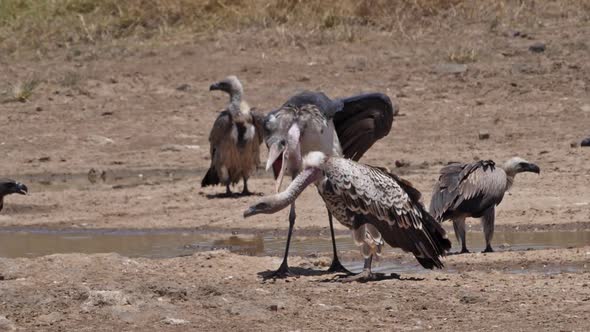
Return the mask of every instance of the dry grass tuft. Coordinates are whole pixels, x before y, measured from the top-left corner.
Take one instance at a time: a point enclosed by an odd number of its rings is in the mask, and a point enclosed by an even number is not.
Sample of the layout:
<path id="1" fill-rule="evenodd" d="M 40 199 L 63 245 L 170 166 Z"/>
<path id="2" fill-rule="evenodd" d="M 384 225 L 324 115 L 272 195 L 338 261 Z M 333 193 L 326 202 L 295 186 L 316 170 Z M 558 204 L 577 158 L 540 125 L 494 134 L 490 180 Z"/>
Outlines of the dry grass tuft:
<path id="1" fill-rule="evenodd" d="M 29 100 L 33 93 L 36 87 L 40 84 L 39 80 L 35 78 L 31 78 L 21 82 L 11 85 L 11 89 L 9 91 L 5 91 L 2 95 L 3 95 L 2 102 L 6 103 L 9 102 L 25 102 Z"/>
<path id="2" fill-rule="evenodd" d="M 357 31 L 363 27 L 378 29 L 411 38 L 424 30 L 444 28 L 452 29 L 454 22 L 488 22 L 492 30 L 506 22 L 522 24 L 524 15 L 530 18 L 530 24 L 536 24 L 539 15 L 560 15 L 566 17 L 579 17 L 587 23 L 589 18 L 590 0 L 565 0 L 558 2 L 541 2 L 530 0 L 515 1 L 511 0 L 472 1 L 464 0 L 125 0 L 54 0 L 50 1 L 28 0 L 0 0 L 0 48 L 12 52 L 23 49 L 34 49 L 38 51 L 84 43 L 91 44 L 123 38 L 147 39 L 182 32 L 211 34 L 219 30 L 233 31 L 243 29 L 283 28 L 305 32 L 306 36 L 320 35 L 326 31 L 338 31 L 340 38 L 347 41 L 359 40 Z"/>

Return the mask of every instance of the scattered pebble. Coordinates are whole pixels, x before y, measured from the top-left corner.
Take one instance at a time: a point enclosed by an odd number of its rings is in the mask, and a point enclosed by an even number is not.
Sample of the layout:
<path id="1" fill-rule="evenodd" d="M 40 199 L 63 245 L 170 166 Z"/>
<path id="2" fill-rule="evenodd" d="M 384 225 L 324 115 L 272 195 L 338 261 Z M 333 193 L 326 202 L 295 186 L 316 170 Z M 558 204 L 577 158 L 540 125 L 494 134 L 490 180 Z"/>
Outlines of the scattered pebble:
<path id="1" fill-rule="evenodd" d="M 479 140 L 486 140 L 490 138 L 490 134 L 487 132 L 479 132 L 478 136 Z"/>
<path id="2" fill-rule="evenodd" d="M 444 64 L 439 64 L 435 66 L 434 71 L 441 74 L 457 74 L 466 72 L 468 68 L 466 64 L 442 63 Z"/>
<path id="3" fill-rule="evenodd" d="M 170 325 L 182 325 L 189 324 L 190 322 L 186 320 L 182 319 L 179 319 L 170 317 L 166 317 L 161 321 L 165 324 Z"/>
<path id="4" fill-rule="evenodd" d="M 534 53 L 541 53 L 545 51 L 546 50 L 546 46 L 545 44 L 541 42 L 536 42 L 538 43 L 535 43 L 529 47 L 529 50 Z"/>
<path id="5" fill-rule="evenodd" d="M 39 106 L 38 105 L 35 109 L 35 111 L 39 112 L 43 111 L 43 108 Z"/>
<path id="6" fill-rule="evenodd" d="M 395 162 L 395 166 L 399 168 L 409 166 L 410 164 L 410 162 L 403 160 L 396 160 Z"/>
<path id="7" fill-rule="evenodd" d="M 83 307 L 87 308 L 91 307 L 102 306 L 129 305 L 130 303 L 129 299 L 120 291 L 112 291 L 102 290 L 98 291 L 94 290 L 90 290 L 88 294 L 88 299 L 83 303 Z"/>
<path id="8" fill-rule="evenodd" d="M 191 86 L 188 84 L 182 84 L 177 87 L 176 86 L 176 90 L 181 91 L 186 91 L 190 90 Z"/>
<path id="9" fill-rule="evenodd" d="M 8 319 L 4 316 L 0 316 L 0 331 L 12 331 L 16 330 L 16 328 L 14 324 Z"/>
<path id="10" fill-rule="evenodd" d="M 48 156 L 43 156 L 45 157 L 41 157 L 37 160 L 39 160 L 39 162 L 47 162 L 51 160 L 52 159 Z"/>

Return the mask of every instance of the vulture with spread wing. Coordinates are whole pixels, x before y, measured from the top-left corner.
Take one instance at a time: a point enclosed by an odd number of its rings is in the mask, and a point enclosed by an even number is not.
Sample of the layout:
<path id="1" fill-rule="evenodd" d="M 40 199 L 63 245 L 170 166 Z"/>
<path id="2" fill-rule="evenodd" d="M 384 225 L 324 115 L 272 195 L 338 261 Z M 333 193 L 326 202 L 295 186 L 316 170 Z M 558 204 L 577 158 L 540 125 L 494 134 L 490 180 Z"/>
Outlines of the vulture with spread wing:
<path id="1" fill-rule="evenodd" d="M 398 110 L 392 103 L 388 96 L 378 93 L 365 94 L 347 98 L 332 100 L 322 93 L 312 92 L 303 92 L 292 97 L 278 109 L 268 114 L 264 121 L 265 138 L 269 151 L 266 169 L 272 168 L 277 182 L 278 192 L 285 174 L 295 178 L 302 168 L 302 156 L 313 151 L 319 151 L 329 156 L 340 156 L 357 161 L 378 140 L 386 136 L 390 131 L 394 117 Z M 289 215 L 289 229 L 283 262 L 273 276 L 279 277 L 289 275 L 287 259 L 293 227 L 295 222 L 295 204 L 293 200 Z M 333 261 L 329 271 L 347 271 L 338 260 L 333 228 L 332 213 L 328 209 L 328 214 L 334 254 Z M 369 223 L 360 228 L 359 232 L 372 227 Z M 366 232 L 378 232 L 371 229 Z"/>
<path id="2" fill-rule="evenodd" d="M 311 152 L 305 159 L 302 170 L 284 192 L 263 198 L 244 212 L 245 217 L 261 213 L 274 213 L 292 204 L 308 185 L 315 183 L 329 211 L 344 225 L 357 233 L 367 225 L 371 226 L 366 234 L 364 229 L 359 241 L 365 260 L 363 273 L 348 279 L 363 281 L 376 280 L 377 276 L 372 273 L 370 269 L 373 256 L 379 253 L 383 241 L 390 245 L 412 253 L 423 267 L 428 269 L 444 267 L 440 257 L 446 254 L 451 245 L 443 228 L 425 209 L 420 200 L 421 194 L 408 182 L 391 173 L 387 169 L 360 164 L 354 161 L 334 156 L 327 157 L 323 152 Z"/>
<path id="3" fill-rule="evenodd" d="M 263 136 L 262 128 L 263 116 L 259 113 L 251 109 L 243 99 L 243 89 L 242 85 L 236 76 L 230 76 L 225 79 L 210 86 L 210 90 L 220 90 L 229 94 L 230 100 L 229 106 L 221 112 L 215 121 L 209 137 L 211 161 L 211 165 L 201 183 L 202 187 L 221 184 L 226 186 L 226 196 L 232 195 L 230 185 L 235 184 L 242 178 L 244 183 L 242 194 L 249 195 L 247 180 L 260 164 L 259 151 Z"/>
<path id="4" fill-rule="evenodd" d="M 518 157 L 514 157 L 507 161 L 503 167 L 498 167 L 492 160 L 486 160 L 463 164 L 456 163 L 445 166 L 440 172 L 440 176 L 433 190 L 430 207 L 430 212 L 434 218 L 441 222 L 452 219 L 456 236 L 462 246 L 461 253 L 469 253 L 466 244 L 465 221 L 466 217 L 481 218 L 486 244 L 485 252 L 493 252 L 491 245 L 494 230 L 495 216 L 495 208 L 502 200 L 506 191 L 510 189 L 517 173 L 526 172 L 540 173 L 540 168 L 536 165 Z"/>

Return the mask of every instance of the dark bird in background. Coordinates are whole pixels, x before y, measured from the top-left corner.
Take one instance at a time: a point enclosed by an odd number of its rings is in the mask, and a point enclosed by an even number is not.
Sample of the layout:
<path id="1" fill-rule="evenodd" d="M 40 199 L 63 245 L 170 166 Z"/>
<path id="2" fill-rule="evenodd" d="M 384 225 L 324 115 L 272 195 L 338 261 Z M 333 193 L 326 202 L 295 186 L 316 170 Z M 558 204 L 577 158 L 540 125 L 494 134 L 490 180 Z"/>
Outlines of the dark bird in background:
<path id="1" fill-rule="evenodd" d="M 28 189 L 26 185 L 16 181 L 8 179 L 0 179 L 0 211 L 2 210 L 4 203 L 4 196 L 12 194 L 20 194 L 25 195 L 28 193 Z"/>
<path id="2" fill-rule="evenodd" d="M 244 183 L 242 194 L 247 195 L 251 194 L 247 185 L 248 178 L 253 174 L 260 163 L 259 151 L 263 136 L 262 129 L 263 115 L 251 109 L 243 99 L 243 89 L 242 85 L 236 76 L 230 76 L 225 79 L 210 86 L 210 90 L 220 90 L 229 94 L 230 102 L 226 109 L 220 113 L 215 121 L 209 136 L 211 161 L 211 165 L 201 183 L 202 187 L 221 184 L 226 186 L 226 196 L 232 195 L 230 185 L 235 184 L 242 178 Z"/>
<path id="3" fill-rule="evenodd" d="M 420 200 L 422 194 L 409 183 L 391 173 L 386 169 L 360 164 L 354 161 L 334 156 L 327 156 L 321 152 L 313 152 L 307 155 L 303 163 L 303 169 L 284 192 L 265 197 L 244 212 L 245 218 L 260 213 L 274 213 L 293 203 L 307 186 L 314 183 L 331 214 L 344 225 L 356 233 L 366 225 L 371 225 L 366 234 L 361 234 L 357 242 L 365 258 L 363 273 L 347 279 L 362 281 L 377 280 L 379 277 L 371 272 L 371 264 L 373 256 L 379 253 L 383 240 L 389 245 L 412 253 L 423 267 L 428 269 L 443 268 L 440 258 L 452 247 L 443 228 L 425 209 Z"/>
<path id="4" fill-rule="evenodd" d="M 495 206 L 499 205 L 505 194 L 513 185 L 516 174 L 526 172 L 540 173 L 540 168 L 536 165 L 518 157 L 514 157 L 507 161 L 502 167 L 498 167 L 492 160 L 486 160 L 463 164 L 459 163 L 450 164 L 441 169 L 438 181 L 434 187 L 430 205 L 430 212 L 434 218 L 440 222 L 452 219 L 455 233 L 462 246 L 461 253 L 468 253 L 466 242 L 466 228 L 465 221 L 466 217 L 481 218 L 486 244 L 485 252 L 493 252 L 491 241 L 494 233 L 495 211 Z"/>
<path id="5" fill-rule="evenodd" d="M 266 169 L 272 168 L 277 182 L 277 192 L 285 174 L 295 178 L 302 169 L 302 156 L 313 151 L 319 151 L 328 156 L 340 156 L 357 161 L 375 142 L 388 134 L 392 126 L 393 118 L 397 111 L 388 96 L 378 93 L 365 94 L 341 99 L 332 100 L 322 93 L 312 92 L 303 92 L 292 97 L 278 109 L 268 114 L 264 121 L 265 139 L 269 152 Z M 272 276 L 283 277 L 290 274 L 287 261 L 291 237 L 296 217 L 294 200 L 289 213 L 289 228 L 284 258 L 279 268 Z M 332 264 L 328 271 L 335 272 L 347 272 L 338 259 L 331 212 L 328 208 L 328 215 L 334 255 Z M 373 227 L 367 223 L 367 227 Z"/>

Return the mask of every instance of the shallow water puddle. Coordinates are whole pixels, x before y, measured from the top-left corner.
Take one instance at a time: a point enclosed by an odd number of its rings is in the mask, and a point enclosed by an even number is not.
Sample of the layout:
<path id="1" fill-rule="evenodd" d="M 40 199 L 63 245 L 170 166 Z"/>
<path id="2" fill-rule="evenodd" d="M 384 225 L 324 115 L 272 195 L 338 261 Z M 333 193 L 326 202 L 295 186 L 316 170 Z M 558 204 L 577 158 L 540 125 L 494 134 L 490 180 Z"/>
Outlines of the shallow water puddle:
<path id="1" fill-rule="evenodd" d="M 77 230 L 11 229 L 0 229 L 0 257 L 34 257 L 57 253 L 105 253 L 114 252 L 125 256 L 136 257 L 162 258 L 189 255 L 195 252 L 219 249 L 226 249 L 239 254 L 280 256 L 283 252 L 286 238 L 257 235 L 234 235 L 226 233 L 189 230 L 108 230 L 101 229 Z M 493 244 L 496 250 L 521 250 L 576 247 L 590 245 L 590 231 L 549 231 L 545 232 L 495 232 Z M 332 249 L 330 237 L 303 237 L 295 234 L 290 252 L 294 255 L 305 256 L 320 253 L 330 253 Z M 481 251 L 484 245 L 483 234 L 479 232 L 469 232 L 467 242 L 469 249 L 473 252 Z M 337 241 L 338 249 L 342 251 L 350 250 L 355 251 L 356 247 L 349 236 L 338 236 Z M 453 251 L 457 250 L 458 244 L 451 233 L 453 243 Z M 395 250 L 390 248 L 386 246 L 386 250 Z"/>

